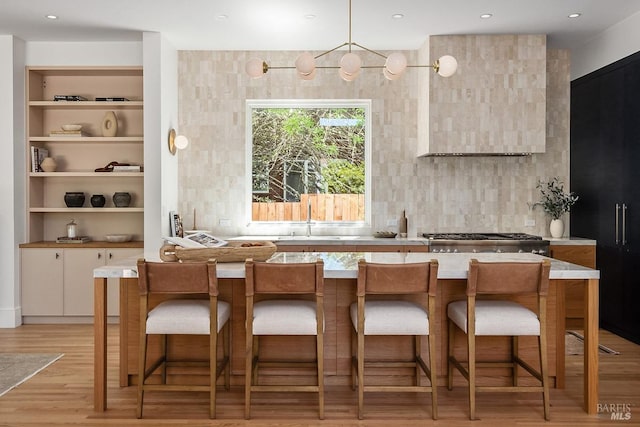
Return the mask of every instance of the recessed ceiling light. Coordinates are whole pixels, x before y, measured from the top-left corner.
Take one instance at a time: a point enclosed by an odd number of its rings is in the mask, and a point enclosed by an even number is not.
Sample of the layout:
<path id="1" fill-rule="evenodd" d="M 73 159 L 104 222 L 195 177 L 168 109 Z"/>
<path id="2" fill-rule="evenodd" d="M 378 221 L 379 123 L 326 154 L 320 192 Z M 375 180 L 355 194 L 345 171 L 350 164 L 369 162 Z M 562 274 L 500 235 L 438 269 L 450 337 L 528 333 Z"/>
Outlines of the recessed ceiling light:
<path id="1" fill-rule="evenodd" d="M 577 18 L 581 16 L 581 13 L 572 13 L 568 15 L 568 18 Z"/>
<path id="2" fill-rule="evenodd" d="M 215 18 L 218 20 L 224 20 L 228 19 L 228 15 L 224 14 L 220 14 Z"/>
<path id="3" fill-rule="evenodd" d="M 49 14 L 44 16 L 46 17 L 46 18 L 51 20 L 55 20 L 59 18 L 58 17 L 57 15 Z"/>
<path id="4" fill-rule="evenodd" d="M 493 15 L 489 13 L 485 13 L 479 16 L 483 19 L 488 19 L 492 17 Z"/>
<path id="5" fill-rule="evenodd" d="M 404 14 L 398 13 L 394 14 L 392 16 L 393 19 L 400 19 L 404 18 Z"/>
<path id="6" fill-rule="evenodd" d="M 310 20 L 315 19 L 316 17 L 316 15 L 312 14 L 308 14 L 304 16 L 305 19 Z"/>

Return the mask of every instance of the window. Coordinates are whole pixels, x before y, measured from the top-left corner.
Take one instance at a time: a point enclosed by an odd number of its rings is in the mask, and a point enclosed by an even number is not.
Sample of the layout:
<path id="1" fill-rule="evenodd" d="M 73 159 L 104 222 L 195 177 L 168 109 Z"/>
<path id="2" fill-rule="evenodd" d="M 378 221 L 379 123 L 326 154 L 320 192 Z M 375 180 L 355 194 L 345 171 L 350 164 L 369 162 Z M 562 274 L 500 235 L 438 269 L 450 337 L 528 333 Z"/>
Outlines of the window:
<path id="1" fill-rule="evenodd" d="M 371 106 L 370 100 L 249 100 L 247 104 L 247 170 L 251 172 L 248 198 L 248 222 L 271 223 L 303 222 L 309 219 L 328 224 L 365 224 L 370 222 L 369 202 L 370 198 L 369 177 Z"/>

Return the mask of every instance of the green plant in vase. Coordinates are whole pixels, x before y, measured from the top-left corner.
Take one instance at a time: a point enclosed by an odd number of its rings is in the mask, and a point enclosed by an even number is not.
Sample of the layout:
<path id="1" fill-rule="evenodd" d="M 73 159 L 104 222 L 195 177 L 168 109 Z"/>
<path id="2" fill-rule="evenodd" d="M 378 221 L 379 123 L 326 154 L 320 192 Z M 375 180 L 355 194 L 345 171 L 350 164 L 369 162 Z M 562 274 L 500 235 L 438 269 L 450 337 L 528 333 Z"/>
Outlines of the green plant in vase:
<path id="1" fill-rule="evenodd" d="M 565 193 L 563 183 L 557 176 L 548 181 L 538 181 L 536 187 L 540 192 L 541 197 L 540 201 L 533 204 L 532 208 L 539 206 L 543 208 L 544 212 L 551 216 L 550 232 L 552 237 L 560 237 L 563 235 L 564 227 L 561 219 L 562 215 L 570 211 L 570 208 L 575 204 L 579 197 L 573 192 Z"/>

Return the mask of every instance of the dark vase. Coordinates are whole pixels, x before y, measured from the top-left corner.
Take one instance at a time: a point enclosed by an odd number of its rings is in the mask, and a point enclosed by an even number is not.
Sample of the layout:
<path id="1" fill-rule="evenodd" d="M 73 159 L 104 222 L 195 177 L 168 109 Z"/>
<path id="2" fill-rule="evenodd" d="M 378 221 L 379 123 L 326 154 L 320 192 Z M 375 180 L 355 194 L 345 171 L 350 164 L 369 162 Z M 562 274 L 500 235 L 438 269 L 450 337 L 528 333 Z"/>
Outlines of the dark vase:
<path id="1" fill-rule="evenodd" d="M 71 208 L 72 207 L 82 207 L 85 200 L 85 196 L 84 192 L 66 192 L 64 198 L 65 203 L 67 207 Z"/>
<path id="2" fill-rule="evenodd" d="M 93 207 L 103 207 L 105 204 L 106 200 L 104 196 L 100 194 L 95 194 L 97 195 L 92 195 L 90 202 Z"/>
<path id="3" fill-rule="evenodd" d="M 131 201 L 131 197 L 130 193 L 126 192 L 116 192 L 113 196 L 113 201 L 115 206 L 118 207 L 127 207 L 130 205 Z"/>

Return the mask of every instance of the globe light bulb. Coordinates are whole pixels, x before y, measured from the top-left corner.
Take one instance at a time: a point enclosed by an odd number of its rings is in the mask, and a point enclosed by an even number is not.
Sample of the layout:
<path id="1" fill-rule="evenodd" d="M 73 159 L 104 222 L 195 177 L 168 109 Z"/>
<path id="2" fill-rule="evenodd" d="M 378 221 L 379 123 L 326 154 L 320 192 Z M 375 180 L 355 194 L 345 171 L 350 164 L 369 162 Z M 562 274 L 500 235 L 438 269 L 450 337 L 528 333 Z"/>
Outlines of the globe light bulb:
<path id="1" fill-rule="evenodd" d="M 400 75 L 406 70 L 407 64 L 407 60 L 404 54 L 397 52 L 395 52 L 390 54 L 387 58 L 385 62 L 385 67 L 391 74 L 396 75 Z"/>
<path id="2" fill-rule="evenodd" d="M 361 59 L 355 53 L 349 52 L 342 57 L 340 61 L 340 65 L 341 69 L 343 69 L 345 73 L 350 74 L 355 74 L 359 72 L 361 67 Z"/>
<path id="3" fill-rule="evenodd" d="M 449 55 L 444 55 L 439 58 L 437 62 L 439 68 L 437 72 L 440 76 L 445 77 L 450 77 L 456 72 L 457 68 L 457 60 L 453 56 Z"/>
<path id="4" fill-rule="evenodd" d="M 298 56 L 295 62 L 295 65 L 297 72 L 303 75 L 308 75 L 315 70 L 315 59 L 312 54 L 308 52 L 304 52 Z"/>
<path id="5" fill-rule="evenodd" d="M 253 79 L 261 78 L 264 73 L 264 60 L 257 58 L 251 58 L 247 63 L 245 69 L 246 73 Z"/>

